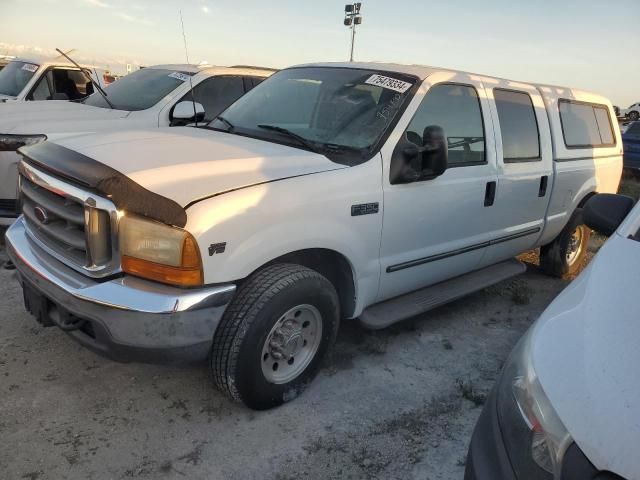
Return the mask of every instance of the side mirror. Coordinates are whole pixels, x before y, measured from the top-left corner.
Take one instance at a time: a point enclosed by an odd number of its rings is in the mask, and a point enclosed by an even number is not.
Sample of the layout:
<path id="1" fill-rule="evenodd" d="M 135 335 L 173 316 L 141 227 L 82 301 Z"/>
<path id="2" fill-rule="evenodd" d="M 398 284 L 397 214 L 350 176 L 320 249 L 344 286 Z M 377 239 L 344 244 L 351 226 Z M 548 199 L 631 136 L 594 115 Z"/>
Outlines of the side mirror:
<path id="1" fill-rule="evenodd" d="M 175 105 L 172 115 L 172 125 L 183 125 L 190 122 L 203 121 L 205 117 L 205 110 L 202 104 L 196 102 L 186 101 L 181 101 Z M 195 110 L 195 116 L 194 113 L 194 108 Z"/>
<path id="2" fill-rule="evenodd" d="M 628 196 L 613 194 L 596 194 L 587 201 L 583 208 L 583 222 L 590 228 L 606 236 L 610 236 L 615 232 L 634 206 L 634 200 Z"/>
<path id="3" fill-rule="evenodd" d="M 443 129 L 438 126 L 428 126 L 424 130 L 422 139 L 414 132 L 409 131 L 406 135 L 406 140 L 400 143 L 392 161 L 392 172 L 390 180 L 392 184 L 407 183 L 435 178 L 443 174 L 447 167 L 448 157 L 448 145 Z"/>
<path id="4" fill-rule="evenodd" d="M 448 143 L 443 129 L 438 126 L 428 126 L 424 129 L 423 136 L 423 142 L 424 146 L 427 150 L 423 153 L 423 172 L 430 169 L 432 177 L 436 177 L 441 175 L 446 171 L 448 164 Z"/>

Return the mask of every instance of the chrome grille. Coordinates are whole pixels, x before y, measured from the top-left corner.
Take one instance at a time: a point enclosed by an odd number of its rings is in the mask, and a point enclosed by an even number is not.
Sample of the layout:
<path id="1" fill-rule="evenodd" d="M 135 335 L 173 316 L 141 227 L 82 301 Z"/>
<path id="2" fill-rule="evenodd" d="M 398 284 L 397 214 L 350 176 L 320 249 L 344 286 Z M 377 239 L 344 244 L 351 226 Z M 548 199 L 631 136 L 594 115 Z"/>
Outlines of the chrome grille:
<path id="1" fill-rule="evenodd" d="M 20 200 L 27 232 L 32 239 L 47 252 L 67 265 L 92 277 L 103 277 L 120 271 L 120 261 L 117 251 L 117 212 L 113 203 L 42 172 L 23 162 L 20 165 Z"/>

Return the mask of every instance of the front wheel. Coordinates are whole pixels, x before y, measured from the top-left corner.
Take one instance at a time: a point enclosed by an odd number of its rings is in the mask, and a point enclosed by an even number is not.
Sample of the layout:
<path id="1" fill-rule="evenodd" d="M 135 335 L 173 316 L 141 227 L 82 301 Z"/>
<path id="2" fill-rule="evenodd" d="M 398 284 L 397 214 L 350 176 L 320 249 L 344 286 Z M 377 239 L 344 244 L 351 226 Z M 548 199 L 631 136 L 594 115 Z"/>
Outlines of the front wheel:
<path id="1" fill-rule="evenodd" d="M 293 399 L 301 393 L 315 376 L 324 355 L 336 337 L 339 321 L 339 301 L 335 288 L 325 277 L 306 267 L 290 264 L 276 264 L 264 268 L 249 277 L 227 309 L 214 336 L 211 354 L 211 366 L 214 382 L 219 389 L 233 399 L 245 403 L 248 407 L 259 410 L 274 407 Z"/>
<path id="2" fill-rule="evenodd" d="M 582 221 L 582 209 L 577 209 L 568 223 L 555 240 L 546 246 L 541 247 L 540 260 L 540 265 L 543 271 L 548 275 L 560 278 L 571 277 L 580 271 L 587 252 L 591 231 Z"/>
<path id="3" fill-rule="evenodd" d="M 637 111 L 631 111 L 628 115 L 629 120 L 634 121 L 638 121 L 638 120 L 640 117 L 640 113 Z"/>

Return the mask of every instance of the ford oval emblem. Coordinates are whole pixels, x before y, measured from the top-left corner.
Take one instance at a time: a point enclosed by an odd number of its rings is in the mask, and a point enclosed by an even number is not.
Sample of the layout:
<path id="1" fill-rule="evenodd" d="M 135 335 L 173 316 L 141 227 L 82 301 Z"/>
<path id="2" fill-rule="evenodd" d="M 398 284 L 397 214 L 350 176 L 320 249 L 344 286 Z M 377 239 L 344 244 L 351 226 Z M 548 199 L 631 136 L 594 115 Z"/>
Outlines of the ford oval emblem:
<path id="1" fill-rule="evenodd" d="M 49 218 L 46 210 L 40 206 L 36 206 L 34 209 L 34 213 L 36 218 L 39 222 L 43 224 L 47 224 L 49 222 Z"/>

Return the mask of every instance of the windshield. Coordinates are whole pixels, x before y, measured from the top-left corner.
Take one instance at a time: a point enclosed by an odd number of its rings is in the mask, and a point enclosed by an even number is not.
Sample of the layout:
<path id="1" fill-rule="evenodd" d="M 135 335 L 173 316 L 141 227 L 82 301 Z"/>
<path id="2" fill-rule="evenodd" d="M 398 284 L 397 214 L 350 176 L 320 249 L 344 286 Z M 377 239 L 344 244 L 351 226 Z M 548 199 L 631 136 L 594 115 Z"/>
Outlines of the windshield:
<path id="1" fill-rule="evenodd" d="M 189 79 L 192 73 L 187 72 L 150 68 L 136 71 L 111 84 L 105 88 L 108 100 L 118 109 L 128 111 L 136 111 L 148 109 Z M 100 93 L 96 92 L 83 101 L 87 105 L 104 108 L 110 108 Z"/>
<path id="2" fill-rule="evenodd" d="M 417 82 L 414 77 L 401 74 L 349 68 L 305 67 L 280 71 L 242 97 L 222 114 L 223 120 L 217 119 L 211 122 L 211 127 L 229 132 L 277 142 L 321 152 L 331 158 L 340 155 L 352 156 L 352 160 L 370 158 L 371 153 L 397 118 L 413 91 L 411 87 Z"/>
<path id="3" fill-rule="evenodd" d="M 25 62 L 13 61 L 7 64 L 0 72 L 0 94 L 15 97 L 19 95 L 38 69 L 40 65 Z"/>

